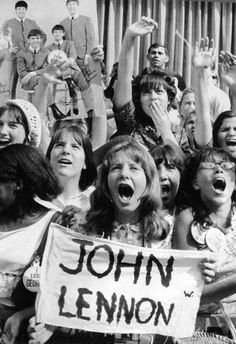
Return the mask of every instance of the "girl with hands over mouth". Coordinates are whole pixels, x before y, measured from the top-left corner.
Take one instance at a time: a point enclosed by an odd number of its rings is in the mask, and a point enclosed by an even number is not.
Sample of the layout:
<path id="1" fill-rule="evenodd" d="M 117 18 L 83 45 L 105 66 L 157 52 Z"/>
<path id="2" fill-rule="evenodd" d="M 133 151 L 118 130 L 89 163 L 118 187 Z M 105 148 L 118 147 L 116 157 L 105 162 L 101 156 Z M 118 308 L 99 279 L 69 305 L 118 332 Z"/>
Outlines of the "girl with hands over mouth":
<path id="1" fill-rule="evenodd" d="M 117 128 L 117 135 L 130 135 L 135 138 L 149 149 L 158 144 L 164 142 L 171 141 L 178 145 L 171 130 L 171 126 L 168 117 L 168 111 L 176 95 L 176 89 L 174 85 L 174 80 L 165 71 L 154 71 L 149 74 L 140 75 L 132 82 L 134 52 L 135 41 L 137 37 L 142 37 L 152 33 L 158 26 L 154 19 L 143 17 L 128 27 L 126 31 L 122 46 L 119 60 L 118 77 L 114 94 L 114 111 Z"/>

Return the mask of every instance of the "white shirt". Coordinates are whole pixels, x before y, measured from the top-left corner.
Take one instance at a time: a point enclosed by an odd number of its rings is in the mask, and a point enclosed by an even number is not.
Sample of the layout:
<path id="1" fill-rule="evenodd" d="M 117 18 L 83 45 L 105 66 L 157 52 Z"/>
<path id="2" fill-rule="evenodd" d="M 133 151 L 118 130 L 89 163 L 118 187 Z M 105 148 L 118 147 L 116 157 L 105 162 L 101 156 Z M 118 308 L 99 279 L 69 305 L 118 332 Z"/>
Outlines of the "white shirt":
<path id="1" fill-rule="evenodd" d="M 95 190 L 95 186 L 91 186 L 86 189 L 86 190 L 75 195 L 65 201 L 60 195 L 55 199 L 51 202 L 41 200 L 39 197 L 35 196 L 35 201 L 49 209 L 53 209 L 57 211 L 61 211 L 68 205 L 72 205 L 82 209 L 84 211 L 88 211 L 90 208 L 90 197 L 91 193 Z"/>
<path id="2" fill-rule="evenodd" d="M 31 225 L 26 227 L 11 231 L 4 232 L 0 232 L 0 251 L 1 255 L 0 264 L 0 304 L 11 306 L 13 305 L 10 299 L 11 294 L 24 268 L 28 265 L 32 258 L 41 241 L 42 241 L 43 235 L 52 216 L 56 212 L 53 210 L 51 210 L 38 221 Z"/>

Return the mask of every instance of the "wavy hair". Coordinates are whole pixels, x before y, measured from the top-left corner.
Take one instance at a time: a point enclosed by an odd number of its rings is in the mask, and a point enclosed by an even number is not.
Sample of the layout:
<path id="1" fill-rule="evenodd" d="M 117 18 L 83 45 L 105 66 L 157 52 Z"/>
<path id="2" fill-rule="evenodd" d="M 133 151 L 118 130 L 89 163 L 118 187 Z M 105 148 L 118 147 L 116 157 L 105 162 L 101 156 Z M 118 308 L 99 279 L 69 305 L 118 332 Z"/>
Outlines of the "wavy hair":
<path id="1" fill-rule="evenodd" d="M 154 161 L 151 156 L 136 140 L 131 137 L 127 136 L 124 141 L 116 144 L 110 148 L 106 154 L 100 169 L 96 189 L 93 193 L 91 199 L 91 209 L 88 214 L 87 219 L 87 230 L 101 235 L 103 231 L 106 237 L 110 237 L 112 225 L 114 221 L 114 205 L 108 185 L 108 176 L 112 162 L 118 152 L 123 152 L 131 159 L 140 165 L 144 171 L 147 184 L 145 192 L 141 198 L 139 207 L 140 215 L 140 220 L 142 227 L 145 240 L 150 242 L 153 239 L 163 239 L 167 236 L 168 227 L 163 218 L 163 215 L 161 210 L 162 204 L 160 193 L 160 185 Z"/>

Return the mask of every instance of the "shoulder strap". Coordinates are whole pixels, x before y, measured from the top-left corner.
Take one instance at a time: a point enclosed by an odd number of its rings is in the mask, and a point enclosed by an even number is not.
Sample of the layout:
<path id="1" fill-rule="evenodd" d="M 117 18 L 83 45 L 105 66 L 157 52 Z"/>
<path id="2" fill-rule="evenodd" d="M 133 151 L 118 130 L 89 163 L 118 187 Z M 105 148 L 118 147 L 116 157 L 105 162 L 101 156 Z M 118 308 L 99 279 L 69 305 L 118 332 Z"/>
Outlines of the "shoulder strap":
<path id="1" fill-rule="evenodd" d="M 35 256 L 39 256 L 41 261 L 44 250 L 45 247 L 48 234 L 48 231 L 51 223 L 60 223 L 61 217 L 61 212 L 57 211 L 58 212 L 55 212 L 48 223 L 48 224 L 44 233 L 43 237 L 39 246 L 35 254 Z"/>

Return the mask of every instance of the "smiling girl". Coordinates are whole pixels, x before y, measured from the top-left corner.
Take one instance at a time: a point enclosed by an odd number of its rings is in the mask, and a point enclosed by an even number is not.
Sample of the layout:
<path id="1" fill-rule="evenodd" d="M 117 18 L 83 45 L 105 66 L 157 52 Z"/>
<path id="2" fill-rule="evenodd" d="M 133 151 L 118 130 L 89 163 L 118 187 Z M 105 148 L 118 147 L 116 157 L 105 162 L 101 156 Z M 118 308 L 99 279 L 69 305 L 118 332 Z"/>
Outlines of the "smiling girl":
<path id="1" fill-rule="evenodd" d="M 27 101 L 20 99 L 13 99 L 7 101 L 5 106 L 0 107 L 0 149 L 10 144 L 17 143 L 23 143 L 34 147 L 38 147 L 40 143 L 41 139 L 41 119 L 39 113 L 33 105 Z"/>

